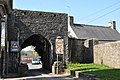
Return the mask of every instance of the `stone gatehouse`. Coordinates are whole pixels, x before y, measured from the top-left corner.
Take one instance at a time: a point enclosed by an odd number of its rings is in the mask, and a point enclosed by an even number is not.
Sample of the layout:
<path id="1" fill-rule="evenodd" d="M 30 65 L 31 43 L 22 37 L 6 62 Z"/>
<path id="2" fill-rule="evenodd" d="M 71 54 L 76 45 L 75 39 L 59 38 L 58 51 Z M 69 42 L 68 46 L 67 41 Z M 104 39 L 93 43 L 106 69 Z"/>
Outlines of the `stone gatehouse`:
<path id="1" fill-rule="evenodd" d="M 68 32 L 68 14 L 62 13 L 58 13 L 46 12 L 38 11 L 20 10 L 14 9 L 8 16 L 7 33 L 8 33 L 7 37 L 9 42 L 14 41 L 19 41 L 20 49 L 22 49 L 30 45 L 35 45 L 38 51 L 42 57 L 43 65 L 44 68 L 49 69 L 47 68 L 51 69 L 51 64 L 54 62 L 49 62 L 52 60 L 50 60 L 53 55 L 54 58 L 52 59 L 56 60 L 56 54 L 55 45 L 55 41 L 57 36 L 61 36 L 64 40 L 64 44 L 67 44 Z M 64 62 L 65 62 L 66 50 L 65 48 L 64 51 L 64 57 L 59 58 Z M 53 47 L 53 53 L 52 55 L 50 50 L 51 48 L 51 44 Z M 68 45 L 64 45 L 64 48 L 68 47 L 66 46 Z M 11 52 L 12 51 L 8 52 L 11 53 Z M 12 58 L 11 56 L 10 58 Z"/>

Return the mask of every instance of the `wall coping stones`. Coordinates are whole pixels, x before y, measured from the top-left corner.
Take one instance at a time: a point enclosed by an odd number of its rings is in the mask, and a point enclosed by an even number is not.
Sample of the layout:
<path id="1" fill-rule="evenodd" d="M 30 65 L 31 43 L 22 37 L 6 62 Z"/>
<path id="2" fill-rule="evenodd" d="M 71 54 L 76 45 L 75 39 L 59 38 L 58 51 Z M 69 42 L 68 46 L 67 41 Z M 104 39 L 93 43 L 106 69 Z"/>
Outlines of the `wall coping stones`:
<path id="1" fill-rule="evenodd" d="M 96 75 L 92 74 L 84 73 L 80 71 L 70 70 L 66 69 L 66 73 L 69 74 L 74 77 L 79 78 L 84 78 L 86 80 L 101 80 L 101 79 L 96 77 Z"/>

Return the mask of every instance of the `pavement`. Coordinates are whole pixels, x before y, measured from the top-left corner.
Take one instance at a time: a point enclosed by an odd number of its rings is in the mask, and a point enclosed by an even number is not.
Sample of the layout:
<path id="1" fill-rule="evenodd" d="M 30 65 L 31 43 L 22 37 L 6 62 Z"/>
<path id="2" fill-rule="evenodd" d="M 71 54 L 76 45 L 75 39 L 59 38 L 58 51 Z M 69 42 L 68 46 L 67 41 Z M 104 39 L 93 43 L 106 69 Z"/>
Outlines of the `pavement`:
<path id="1" fill-rule="evenodd" d="M 41 69 L 41 71 L 39 70 L 31 70 L 28 72 L 30 73 L 25 76 L 21 77 L 10 78 L 0 79 L 1 80 L 84 80 L 82 79 L 78 78 L 80 79 L 70 76 L 69 74 L 65 74 L 59 75 L 50 73 L 46 73 L 46 71 L 44 72 L 43 73 Z"/>
<path id="2" fill-rule="evenodd" d="M 85 79 L 80 79 L 79 77 L 79 79 L 71 76 L 68 74 L 60 74 L 62 75 L 58 74 L 60 75 L 49 73 L 46 71 L 42 69 L 42 65 L 41 64 L 37 65 L 28 64 L 29 70 L 29 71 L 25 76 L 19 77 L 8 78 L 0 79 L 1 80 L 83 80 Z"/>

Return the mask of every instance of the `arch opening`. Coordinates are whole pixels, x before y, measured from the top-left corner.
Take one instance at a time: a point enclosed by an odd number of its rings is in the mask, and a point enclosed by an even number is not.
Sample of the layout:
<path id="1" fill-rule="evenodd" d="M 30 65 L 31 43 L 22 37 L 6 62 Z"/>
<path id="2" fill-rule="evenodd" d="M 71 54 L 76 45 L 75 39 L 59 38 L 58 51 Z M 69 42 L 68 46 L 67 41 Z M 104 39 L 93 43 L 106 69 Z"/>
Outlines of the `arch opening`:
<path id="1" fill-rule="evenodd" d="M 32 63 L 32 62 L 36 57 L 38 59 L 39 57 L 40 61 L 41 65 L 42 63 L 42 68 L 45 69 L 49 70 L 50 72 L 52 68 L 52 63 L 53 59 L 52 61 L 53 57 L 52 59 L 53 54 L 51 54 L 51 44 L 50 43 L 46 38 L 39 34 L 35 34 L 31 36 L 24 41 L 21 46 L 21 62 L 24 60 L 22 58 L 26 57 L 30 59 L 26 59 L 29 60 L 24 63 Z M 25 49 L 28 49 L 29 51 L 26 50 L 27 53 L 23 54 Z"/>

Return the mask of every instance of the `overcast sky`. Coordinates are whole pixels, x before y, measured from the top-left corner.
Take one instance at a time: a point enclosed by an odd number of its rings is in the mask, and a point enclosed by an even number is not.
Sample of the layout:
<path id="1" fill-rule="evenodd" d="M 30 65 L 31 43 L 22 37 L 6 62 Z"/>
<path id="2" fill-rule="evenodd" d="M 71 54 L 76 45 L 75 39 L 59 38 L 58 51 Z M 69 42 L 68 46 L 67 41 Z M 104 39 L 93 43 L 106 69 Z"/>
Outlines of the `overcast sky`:
<path id="1" fill-rule="evenodd" d="M 74 16 L 75 23 L 89 24 L 93 25 L 108 26 L 108 21 L 113 20 L 115 20 L 117 24 L 117 29 L 120 33 L 120 0 L 14 0 L 13 7 L 14 9 L 18 9 L 31 10 L 37 11 L 54 12 L 63 13 L 67 13 L 72 16 Z"/>

